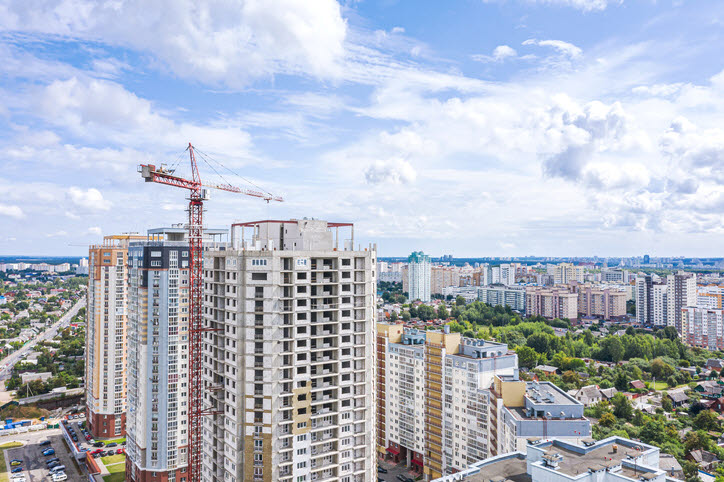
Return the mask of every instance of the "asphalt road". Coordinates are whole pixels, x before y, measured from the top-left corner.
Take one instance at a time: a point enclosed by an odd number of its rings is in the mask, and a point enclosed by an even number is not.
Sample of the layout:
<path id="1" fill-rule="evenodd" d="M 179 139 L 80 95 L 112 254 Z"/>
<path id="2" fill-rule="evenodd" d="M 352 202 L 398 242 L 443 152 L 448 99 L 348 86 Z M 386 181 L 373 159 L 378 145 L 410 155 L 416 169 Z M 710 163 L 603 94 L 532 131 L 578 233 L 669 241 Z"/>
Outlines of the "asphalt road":
<path id="1" fill-rule="evenodd" d="M 46 460 L 58 456 L 62 465 L 65 465 L 69 481 L 79 481 L 83 479 L 61 434 L 60 429 L 52 429 L 9 436 L 0 438 L 0 444 L 15 441 L 25 441 L 25 446 L 6 450 L 5 458 L 9 473 L 11 460 L 16 459 L 24 460 L 22 465 L 24 469 L 22 473 L 26 478 L 26 482 L 39 482 L 49 480 Z M 52 448 L 56 451 L 55 455 L 46 457 L 42 455 L 42 451 L 50 447 L 38 445 L 45 440 L 50 440 Z"/>
<path id="2" fill-rule="evenodd" d="M 21 358 L 25 354 L 31 352 L 38 342 L 53 339 L 57 334 L 61 328 L 67 326 L 71 320 L 86 303 L 85 297 L 77 301 L 74 306 L 67 311 L 60 319 L 37 337 L 29 341 L 21 348 L 0 361 L 0 382 L 9 378 L 13 367 Z"/>

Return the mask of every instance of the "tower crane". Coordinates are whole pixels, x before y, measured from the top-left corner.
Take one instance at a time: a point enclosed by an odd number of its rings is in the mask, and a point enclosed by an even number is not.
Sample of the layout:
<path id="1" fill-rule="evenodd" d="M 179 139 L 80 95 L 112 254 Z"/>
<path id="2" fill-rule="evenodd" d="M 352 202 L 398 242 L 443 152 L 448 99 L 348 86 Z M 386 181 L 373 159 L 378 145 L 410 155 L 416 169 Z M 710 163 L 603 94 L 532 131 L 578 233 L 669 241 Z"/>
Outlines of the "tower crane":
<path id="1" fill-rule="evenodd" d="M 188 146 L 192 175 L 192 179 L 187 179 L 175 176 L 173 170 L 166 169 L 163 165 L 158 168 L 151 164 L 139 164 L 138 171 L 146 182 L 155 182 L 189 190 L 188 227 L 188 236 L 190 256 L 189 277 L 189 335 L 188 430 L 188 482 L 200 482 L 202 478 L 202 416 L 215 413 L 203 407 L 203 399 L 204 385 L 202 377 L 203 343 L 203 332 L 213 330 L 203 326 L 202 308 L 203 290 L 203 202 L 207 200 L 206 187 L 260 198 L 268 202 L 273 201 L 283 202 L 282 198 L 260 191 L 241 188 L 227 184 L 202 183 L 197 164 L 194 148 L 190 142 Z"/>

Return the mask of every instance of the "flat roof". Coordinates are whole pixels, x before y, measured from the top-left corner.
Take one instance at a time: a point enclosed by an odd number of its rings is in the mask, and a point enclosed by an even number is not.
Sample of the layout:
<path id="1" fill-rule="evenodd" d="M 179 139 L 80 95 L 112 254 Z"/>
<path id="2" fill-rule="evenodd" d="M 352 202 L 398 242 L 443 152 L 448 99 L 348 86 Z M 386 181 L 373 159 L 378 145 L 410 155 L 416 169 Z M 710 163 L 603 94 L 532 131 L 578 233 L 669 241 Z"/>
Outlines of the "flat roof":
<path id="1" fill-rule="evenodd" d="M 525 395 L 530 399 L 533 404 L 538 405 L 552 404 L 553 405 L 581 405 L 581 403 L 550 382 L 536 382 L 526 382 L 526 391 Z M 541 401 L 536 401 L 533 395 L 536 388 L 541 397 Z M 547 397 L 548 394 L 552 395 L 552 401 L 549 401 Z M 558 414 L 551 414 L 555 416 Z"/>
<path id="2" fill-rule="evenodd" d="M 579 453 L 557 445 L 551 445 L 545 452 L 556 453 L 560 454 L 563 458 L 559 463 L 559 471 L 569 475 L 576 475 L 586 472 L 591 468 L 600 468 L 618 465 L 624 460 L 629 460 L 633 461 L 633 458 L 629 459 L 629 455 L 636 457 L 641 456 L 643 452 L 612 442 L 593 449 L 584 453 Z M 617 445 L 617 452 L 613 451 L 613 445 Z"/>
<path id="3" fill-rule="evenodd" d="M 527 472 L 527 463 L 525 457 L 514 457 L 512 458 L 506 458 L 481 467 L 479 472 L 465 477 L 465 482 L 488 482 L 491 480 L 508 480 L 514 482 L 532 482 L 532 478 Z"/>

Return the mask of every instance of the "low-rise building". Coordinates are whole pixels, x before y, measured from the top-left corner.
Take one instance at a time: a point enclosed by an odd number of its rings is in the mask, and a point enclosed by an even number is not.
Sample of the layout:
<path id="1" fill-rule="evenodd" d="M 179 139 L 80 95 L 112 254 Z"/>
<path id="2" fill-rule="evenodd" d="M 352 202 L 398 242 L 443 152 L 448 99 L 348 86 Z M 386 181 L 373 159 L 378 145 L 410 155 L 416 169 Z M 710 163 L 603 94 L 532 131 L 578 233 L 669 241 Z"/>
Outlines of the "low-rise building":
<path id="1" fill-rule="evenodd" d="M 473 463 L 463 471 L 434 480 L 433 482 L 451 482 L 455 481 L 478 482 L 495 482 L 504 481 L 527 482 L 640 482 L 659 482 L 676 481 L 669 474 L 670 464 L 660 465 L 661 455 L 659 447 L 620 437 L 610 437 L 599 441 L 586 440 L 580 445 L 574 441 L 563 440 L 556 438 L 544 440 L 530 439 L 522 450 Z"/>
<path id="2" fill-rule="evenodd" d="M 29 382 L 38 380 L 42 382 L 45 382 L 52 377 L 52 372 L 28 372 L 20 374 L 21 382 L 23 385 L 29 383 Z"/>

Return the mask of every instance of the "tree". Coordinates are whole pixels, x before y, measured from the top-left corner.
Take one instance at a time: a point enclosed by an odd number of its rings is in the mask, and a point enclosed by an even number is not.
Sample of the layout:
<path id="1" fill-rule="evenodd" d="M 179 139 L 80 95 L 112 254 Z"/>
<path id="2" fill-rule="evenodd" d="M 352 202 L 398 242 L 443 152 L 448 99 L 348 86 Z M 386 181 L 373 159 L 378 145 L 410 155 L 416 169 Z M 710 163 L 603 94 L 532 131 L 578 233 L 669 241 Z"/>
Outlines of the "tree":
<path id="1" fill-rule="evenodd" d="M 662 380 L 673 375 L 675 371 L 673 367 L 667 363 L 666 363 L 660 358 L 656 358 L 651 364 L 651 370 L 652 376 L 658 379 Z"/>
<path id="2" fill-rule="evenodd" d="M 616 421 L 616 417 L 611 413 L 609 412 L 605 412 L 599 419 L 599 424 L 607 428 L 610 428 L 615 425 Z"/>
<path id="3" fill-rule="evenodd" d="M 664 426 L 662 422 L 657 418 L 653 418 L 648 420 L 642 427 L 640 433 L 640 437 L 644 442 L 651 443 L 662 443 L 665 439 L 665 435 Z"/>
<path id="4" fill-rule="evenodd" d="M 714 411 L 710 410 L 702 410 L 693 420 L 693 428 L 697 430 L 710 431 L 717 430 L 719 425 L 717 415 Z"/>
<path id="5" fill-rule="evenodd" d="M 672 400 L 668 397 L 666 393 L 663 394 L 662 403 L 662 407 L 665 412 L 671 412 L 673 409 L 673 405 Z"/>
<path id="6" fill-rule="evenodd" d="M 528 346 L 520 346 L 515 349 L 518 356 L 519 366 L 529 368 L 534 368 L 537 364 L 538 355 L 534 349 Z"/>
<path id="7" fill-rule="evenodd" d="M 455 302 L 456 306 L 465 306 L 466 304 L 465 298 L 462 296 L 458 295 L 456 298 Z"/>
<path id="8" fill-rule="evenodd" d="M 450 315 L 445 305 L 444 304 L 440 304 L 437 310 L 437 314 L 439 319 L 446 320 Z"/>
<path id="9" fill-rule="evenodd" d="M 707 450 L 710 445 L 710 438 L 705 432 L 701 431 L 691 431 L 686 434 L 684 442 L 684 447 L 687 452 L 694 450 L 701 449 Z"/>
<path id="10" fill-rule="evenodd" d="M 619 337 L 611 336 L 607 336 L 600 344 L 600 351 L 599 355 L 601 359 L 608 360 L 617 363 L 623 359 L 624 352 L 624 348 Z"/>
<path id="11" fill-rule="evenodd" d="M 567 370 L 562 374 L 562 378 L 563 382 L 571 384 L 578 384 L 580 380 L 579 376 L 576 372 L 571 370 Z"/>
<path id="12" fill-rule="evenodd" d="M 527 339 L 526 344 L 540 354 L 546 353 L 548 352 L 549 342 L 548 335 L 541 332 L 530 334 L 530 336 Z"/>
<path id="13" fill-rule="evenodd" d="M 616 417 L 626 420 L 631 420 L 633 413 L 633 409 L 630 402 L 626 396 L 619 392 L 615 394 L 611 401 L 613 408 L 613 412 Z"/>
<path id="14" fill-rule="evenodd" d="M 390 314 L 390 319 L 393 323 L 394 322 L 398 320 L 398 315 L 396 311 L 392 311 Z"/>
<path id="15" fill-rule="evenodd" d="M 411 320 L 411 313 L 408 311 L 406 310 L 402 312 L 401 316 L 403 320 L 403 321 L 408 322 Z"/>

